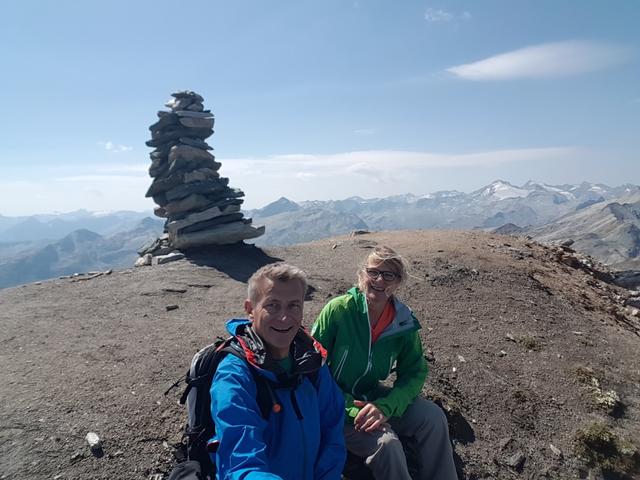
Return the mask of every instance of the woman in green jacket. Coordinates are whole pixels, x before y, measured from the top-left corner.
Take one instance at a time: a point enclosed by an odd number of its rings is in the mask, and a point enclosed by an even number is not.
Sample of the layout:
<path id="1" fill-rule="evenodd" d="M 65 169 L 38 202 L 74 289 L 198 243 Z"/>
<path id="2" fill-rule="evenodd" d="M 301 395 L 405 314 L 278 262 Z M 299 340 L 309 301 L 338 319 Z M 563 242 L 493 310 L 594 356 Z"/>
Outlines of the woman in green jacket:
<path id="1" fill-rule="evenodd" d="M 407 277 L 406 261 L 390 247 L 375 247 L 358 273 L 358 285 L 343 295 L 333 299 L 324 307 L 313 326 L 311 333 L 328 351 L 327 361 L 335 380 L 344 393 L 346 412 L 345 437 L 347 449 L 356 455 L 364 458 L 376 479 L 410 479 L 405 456 L 398 435 L 413 439 L 418 455 L 419 479 L 457 480 L 446 418 L 441 410 L 433 403 L 419 397 L 428 371 L 418 331 L 420 326 L 412 311 L 395 297 L 394 293 Z M 393 371 L 397 374 L 392 389 L 379 384 Z"/>

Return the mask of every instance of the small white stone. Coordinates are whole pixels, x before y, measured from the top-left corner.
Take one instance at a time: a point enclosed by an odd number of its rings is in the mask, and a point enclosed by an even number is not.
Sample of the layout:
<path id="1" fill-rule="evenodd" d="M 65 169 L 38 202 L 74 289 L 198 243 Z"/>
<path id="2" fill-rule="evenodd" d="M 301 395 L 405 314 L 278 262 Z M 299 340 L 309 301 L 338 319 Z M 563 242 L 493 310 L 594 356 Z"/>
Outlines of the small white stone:
<path id="1" fill-rule="evenodd" d="M 97 434 L 93 432 L 88 432 L 85 438 L 91 449 L 94 450 L 100 449 L 102 445 L 102 441 L 101 440 Z"/>
<path id="2" fill-rule="evenodd" d="M 549 447 L 552 452 L 558 457 L 562 457 L 562 453 L 560 449 L 552 444 L 549 444 Z"/>

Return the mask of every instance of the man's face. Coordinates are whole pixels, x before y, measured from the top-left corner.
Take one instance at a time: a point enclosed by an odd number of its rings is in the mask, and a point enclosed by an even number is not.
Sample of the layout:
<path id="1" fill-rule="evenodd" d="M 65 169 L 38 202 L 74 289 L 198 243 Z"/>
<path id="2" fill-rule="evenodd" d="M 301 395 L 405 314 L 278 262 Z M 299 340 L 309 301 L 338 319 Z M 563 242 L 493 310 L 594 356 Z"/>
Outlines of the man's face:
<path id="1" fill-rule="evenodd" d="M 253 329 L 263 340 L 271 356 L 277 359 L 284 358 L 288 355 L 289 348 L 302 322 L 303 314 L 304 292 L 301 283 L 295 280 L 285 281 L 273 281 L 269 279 L 263 279 L 259 285 L 257 298 L 254 303 L 249 299 L 245 300 L 245 309 L 253 323 Z"/>

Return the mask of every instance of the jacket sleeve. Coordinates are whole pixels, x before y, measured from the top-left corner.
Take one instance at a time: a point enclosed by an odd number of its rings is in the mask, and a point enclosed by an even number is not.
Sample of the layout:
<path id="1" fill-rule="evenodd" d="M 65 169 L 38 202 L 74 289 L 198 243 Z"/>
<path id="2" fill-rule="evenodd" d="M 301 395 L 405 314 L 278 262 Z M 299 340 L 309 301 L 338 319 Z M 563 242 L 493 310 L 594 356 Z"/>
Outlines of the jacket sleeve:
<path id="1" fill-rule="evenodd" d="M 257 401 L 257 388 L 248 366 L 243 361 L 229 355 L 219 363 L 211 389 L 211 412 L 216 428 L 216 436 L 220 443 L 216 456 L 216 464 L 219 478 L 233 480 L 280 480 L 282 478 L 267 471 L 267 449 L 264 440 L 264 432 L 267 426 L 266 420 L 262 417 Z"/>
<path id="2" fill-rule="evenodd" d="M 311 330 L 311 336 L 321 343 L 322 345 L 327 351 L 329 355 L 333 348 L 337 332 L 337 325 L 333 316 L 335 308 L 333 302 L 328 302 L 323 308 L 314 323 Z"/>
<path id="3" fill-rule="evenodd" d="M 403 343 L 402 348 L 398 355 L 396 363 L 396 380 L 393 386 L 385 396 L 377 399 L 373 402 L 387 417 L 398 416 L 402 416 L 407 408 L 420 393 L 424 384 L 428 371 L 427 363 L 424 357 L 420 338 L 417 331 L 409 335 Z"/>
<path id="4" fill-rule="evenodd" d="M 321 433 L 320 450 L 314 468 L 314 480 L 341 480 L 342 472 L 346 458 L 346 452 L 343 429 L 344 425 L 344 403 L 341 391 L 333 379 L 327 366 L 323 366 L 319 372 L 317 389 L 320 413 Z"/>
<path id="5" fill-rule="evenodd" d="M 311 334 L 316 340 L 320 342 L 327 351 L 329 357 L 331 357 L 337 333 L 338 323 L 338 319 L 343 317 L 346 313 L 342 308 L 338 308 L 335 301 L 331 301 L 324 306 L 313 325 L 311 330 Z M 351 423 L 361 408 L 353 406 L 354 397 L 349 393 L 342 391 L 346 415 L 347 420 Z"/>

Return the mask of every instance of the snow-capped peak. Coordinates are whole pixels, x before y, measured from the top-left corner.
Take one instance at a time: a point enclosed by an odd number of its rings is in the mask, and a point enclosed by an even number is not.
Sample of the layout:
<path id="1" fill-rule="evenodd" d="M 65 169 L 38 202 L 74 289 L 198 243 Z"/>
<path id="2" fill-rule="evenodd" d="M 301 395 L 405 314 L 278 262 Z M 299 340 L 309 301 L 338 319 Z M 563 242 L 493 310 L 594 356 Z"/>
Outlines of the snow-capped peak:
<path id="1" fill-rule="evenodd" d="M 523 188 L 516 187 L 505 181 L 501 180 L 497 180 L 492 183 L 480 191 L 479 195 L 486 198 L 494 198 L 499 200 L 503 200 L 509 198 L 527 197 L 531 191 Z"/>

